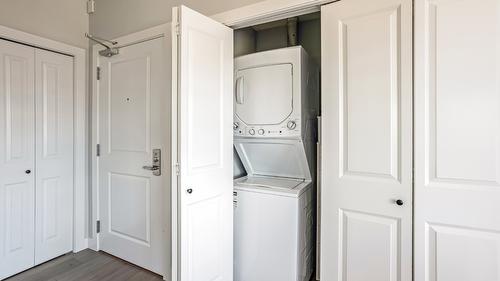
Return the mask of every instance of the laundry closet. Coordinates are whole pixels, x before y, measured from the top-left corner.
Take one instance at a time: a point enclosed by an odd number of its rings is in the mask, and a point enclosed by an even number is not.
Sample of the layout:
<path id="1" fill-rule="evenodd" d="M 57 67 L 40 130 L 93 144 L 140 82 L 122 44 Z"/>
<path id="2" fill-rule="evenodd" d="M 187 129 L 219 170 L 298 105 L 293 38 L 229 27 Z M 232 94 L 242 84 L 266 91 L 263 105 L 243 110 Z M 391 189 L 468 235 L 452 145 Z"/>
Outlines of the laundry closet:
<path id="1" fill-rule="evenodd" d="M 286 280 L 309 281 L 315 272 L 316 250 L 317 163 L 318 119 L 320 115 L 320 13 L 314 13 L 234 30 L 234 91 L 233 112 L 234 156 L 234 280 L 242 281 L 261 280 Z"/>

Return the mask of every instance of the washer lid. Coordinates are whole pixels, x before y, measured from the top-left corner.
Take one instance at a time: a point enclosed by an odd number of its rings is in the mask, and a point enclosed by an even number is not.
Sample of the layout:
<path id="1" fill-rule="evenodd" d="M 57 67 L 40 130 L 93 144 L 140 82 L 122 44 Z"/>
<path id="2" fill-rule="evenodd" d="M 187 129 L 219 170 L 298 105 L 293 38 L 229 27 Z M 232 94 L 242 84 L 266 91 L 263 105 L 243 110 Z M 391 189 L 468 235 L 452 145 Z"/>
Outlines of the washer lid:
<path id="1" fill-rule="evenodd" d="M 249 176 L 255 175 L 281 177 L 311 180 L 311 175 L 303 143 L 301 139 L 282 139 L 252 138 L 234 138 L 234 144 L 237 152 Z"/>
<path id="2" fill-rule="evenodd" d="M 245 177 L 237 181 L 237 185 L 252 186 L 256 186 L 270 188 L 286 190 L 290 190 L 294 189 L 305 181 L 302 179 L 296 179 L 282 178 L 270 177 L 254 176 L 252 177 Z"/>

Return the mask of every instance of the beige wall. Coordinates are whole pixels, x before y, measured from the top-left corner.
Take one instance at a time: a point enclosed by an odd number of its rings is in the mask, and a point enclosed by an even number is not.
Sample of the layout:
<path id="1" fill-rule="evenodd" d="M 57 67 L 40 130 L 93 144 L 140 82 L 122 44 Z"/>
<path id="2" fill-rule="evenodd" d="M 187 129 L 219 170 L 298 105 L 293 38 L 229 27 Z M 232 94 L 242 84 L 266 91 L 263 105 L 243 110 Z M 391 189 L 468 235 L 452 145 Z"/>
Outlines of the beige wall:
<path id="1" fill-rule="evenodd" d="M 12 28 L 72 45 L 84 48 L 88 48 L 88 43 L 83 34 L 88 31 L 89 25 L 89 19 L 86 10 L 86 0 L 0 0 L 0 25 L 6 26 Z"/>
<path id="2" fill-rule="evenodd" d="M 133 32 L 138 31 L 154 26 L 171 21 L 171 11 L 172 7 L 182 4 L 207 15 L 211 15 L 258 2 L 262 0 L 96 0 L 96 12 L 90 16 L 90 32 L 101 37 L 114 38 Z"/>

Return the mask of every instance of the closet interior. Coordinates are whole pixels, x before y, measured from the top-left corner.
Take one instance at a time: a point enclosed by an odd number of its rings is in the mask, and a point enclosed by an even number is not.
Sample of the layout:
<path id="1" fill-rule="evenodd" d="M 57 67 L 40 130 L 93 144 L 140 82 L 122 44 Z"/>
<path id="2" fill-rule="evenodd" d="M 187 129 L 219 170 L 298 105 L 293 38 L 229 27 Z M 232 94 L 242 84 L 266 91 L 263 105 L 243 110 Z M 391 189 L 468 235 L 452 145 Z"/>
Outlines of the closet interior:
<path id="1" fill-rule="evenodd" d="M 318 12 L 234 30 L 234 121 L 233 126 L 234 144 L 234 275 L 236 280 L 309 280 L 316 271 L 317 240 L 317 167 L 318 125 L 320 114 L 320 84 L 321 44 L 320 13 Z"/>

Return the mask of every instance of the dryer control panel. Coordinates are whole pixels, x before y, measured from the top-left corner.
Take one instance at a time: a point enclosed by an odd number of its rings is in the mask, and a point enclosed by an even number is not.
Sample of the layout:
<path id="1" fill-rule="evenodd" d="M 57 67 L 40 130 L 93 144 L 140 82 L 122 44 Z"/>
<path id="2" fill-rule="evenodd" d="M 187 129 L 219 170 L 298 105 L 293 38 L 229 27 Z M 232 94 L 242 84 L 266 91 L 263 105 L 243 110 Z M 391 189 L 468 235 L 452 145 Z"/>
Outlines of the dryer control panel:
<path id="1" fill-rule="evenodd" d="M 240 121 L 242 120 L 235 120 L 233 124 L 233 132 L 235 136 L 256 137 L 293 137 L 301 135 L 301 122 L 300 118 L 291 118 L 287 120 L 287 121 L 277 125 L 247 125 Z"/>

